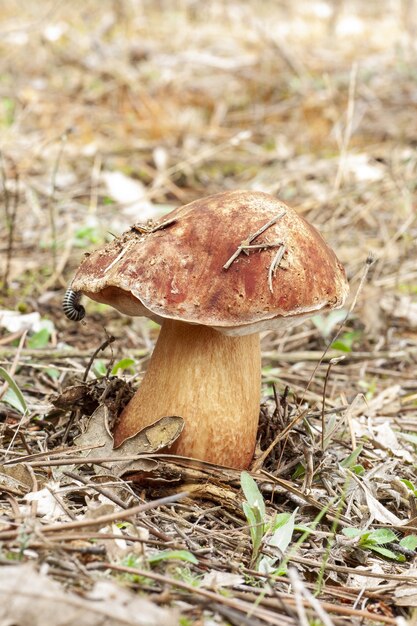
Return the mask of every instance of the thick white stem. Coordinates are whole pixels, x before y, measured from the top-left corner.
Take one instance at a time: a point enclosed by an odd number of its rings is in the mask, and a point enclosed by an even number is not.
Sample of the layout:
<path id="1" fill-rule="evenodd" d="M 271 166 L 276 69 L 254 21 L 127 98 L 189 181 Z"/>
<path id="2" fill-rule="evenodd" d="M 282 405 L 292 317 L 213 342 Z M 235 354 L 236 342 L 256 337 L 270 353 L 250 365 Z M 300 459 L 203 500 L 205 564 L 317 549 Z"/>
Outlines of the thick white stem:
<path id="1" fill-rule="evenodd" d="M 185 418 L 185 427 L 178 440 L 170 447 L 170 452 L 236 468 L 247 468 L 252 458 L 256 441 L 260 400 L 260 350 L 258 334 L 239 337 L 228 337 L 210 328 L 166 319 L 163 325 L 147 371 L 139 389 L 122 413 L 114 432 L 115 446 L 164 416 L 176 415 Z"/>

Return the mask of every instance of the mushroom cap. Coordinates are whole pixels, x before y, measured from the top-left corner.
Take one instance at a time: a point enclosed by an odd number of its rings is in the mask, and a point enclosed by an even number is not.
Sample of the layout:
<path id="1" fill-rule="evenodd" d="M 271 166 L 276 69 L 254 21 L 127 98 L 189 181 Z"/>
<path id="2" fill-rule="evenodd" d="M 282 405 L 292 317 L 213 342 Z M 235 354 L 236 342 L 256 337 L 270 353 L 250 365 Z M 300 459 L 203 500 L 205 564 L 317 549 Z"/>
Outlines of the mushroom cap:
<path id="1" fill-rule="evenodd" d="M 343 267 L 317 230 L 293 209 L 269 194 L 255 191 L 230 191 L 200 199 L 174 210 L 146 231 L 144 227 L 134 227 L 104 246 L 86 256 L 79 268 L 72 283 L 72 289 L 102 303 L 107 304 L 128 315 L 149 317 L 160 323 L 166 318 L 212 327 L 225 334 L 241 335 L 292 324 L 314 314 L 342 306 L 348 293 L 348 285 Z M 242 243 L 273 218 L 280 217 L 252 241 L 250 245 L 265 246 L 241 251 L 225 270 L 225 265 Z M 271 265 L 283 245 L 285 252 L 275 271 L 271 273 Z"/>

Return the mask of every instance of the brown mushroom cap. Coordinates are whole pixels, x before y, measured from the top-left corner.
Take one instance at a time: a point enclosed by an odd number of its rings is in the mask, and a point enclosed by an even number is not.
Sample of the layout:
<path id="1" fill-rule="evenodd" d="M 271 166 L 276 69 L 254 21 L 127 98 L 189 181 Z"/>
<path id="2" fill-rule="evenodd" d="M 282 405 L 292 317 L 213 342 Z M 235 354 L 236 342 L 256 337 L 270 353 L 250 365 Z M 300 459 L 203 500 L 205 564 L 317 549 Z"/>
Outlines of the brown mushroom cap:
<path id="1" fill-rule="evenodd" d="M 166 318 L 212 327 L 226 334 L 248 334 L 275 327 L 323 311 L 342 306 L 348 292 L 348 285 L 343 267 L 317 231 L 293 209 L 266 193 L 251 191 L 230 191 L 204 198 L 176 209 L 160 220 L 167 226 L 147 232 L 133 228 L 100 249 L 86 256 L 73 280 L 72 290 L 83 293 L 96 301 L 110 305 L 128 315 L 145 315 L 159 322 Z M 224 266 L 242 242 L 273 218 L 282 214 L 280 218 L 252 241 L 252 245 L 265 244 L 266 247 L 242 251 L 226 270 Z M 270 270 L 280 244 L 284 244 L 285 254 L 272 276 Z"/>

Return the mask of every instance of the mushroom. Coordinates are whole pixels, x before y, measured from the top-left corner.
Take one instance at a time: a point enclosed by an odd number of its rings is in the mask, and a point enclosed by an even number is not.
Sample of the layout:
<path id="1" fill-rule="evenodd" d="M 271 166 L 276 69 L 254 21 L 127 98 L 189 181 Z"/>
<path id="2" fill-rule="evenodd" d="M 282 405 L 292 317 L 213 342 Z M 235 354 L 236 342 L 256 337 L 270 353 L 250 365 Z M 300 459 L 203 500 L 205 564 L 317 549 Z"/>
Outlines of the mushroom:
<path id="1" fill-rule="evenodd" d="M 147 316 L 161 325 L 161 330 L 146 373 L 137 392 L 120 415 L 113 434 L 116 447 L 163 416 L 178 415 L 185 419 L 184 431 L 168 451 L 235 468 L 246 468 L 251 463 L 255 447 L 259 413 L 261 380 L 260 331 L 286 328 L 312 315 L 342 306 L 349 290 L 343 267 L 316 229 L 292 209 L 271 195 L 253 191 L 230 191 L 204 198 L 173 210 L 157 224 L 145 226 L 137 225 L 105 246 L 89 254 L 80 265 L 70 288 L 77 294 L 81 293 L 98 302 L 111 305 L 122 313 L 133 316 Z"/>

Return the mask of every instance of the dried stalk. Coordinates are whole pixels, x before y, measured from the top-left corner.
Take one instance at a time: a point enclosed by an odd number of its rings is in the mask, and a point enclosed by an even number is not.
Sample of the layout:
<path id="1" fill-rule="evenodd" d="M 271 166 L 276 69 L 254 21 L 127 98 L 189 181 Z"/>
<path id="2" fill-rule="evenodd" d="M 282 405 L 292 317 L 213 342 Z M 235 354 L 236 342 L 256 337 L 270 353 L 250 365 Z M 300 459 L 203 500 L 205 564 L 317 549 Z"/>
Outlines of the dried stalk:
<path id="1" fill-rule="evenodd" d="M 229 269 L 229 268 L 239 255 L 246 250 L 251 249 L 251 243 L 260 235 L 273 225 L 287 213 L 284 209 L 282 212 L 270 220 L 256 231 L 241 242 L 236 250 L 233 254 L 223 266 L 224 271 Z M 282 242 L 277 242 L 271 243 L 265 242 L 265 243 L 255 247 L 257 247 L 266 249 L 267 248 L 278 246 L 283 246 Z"/>

